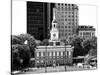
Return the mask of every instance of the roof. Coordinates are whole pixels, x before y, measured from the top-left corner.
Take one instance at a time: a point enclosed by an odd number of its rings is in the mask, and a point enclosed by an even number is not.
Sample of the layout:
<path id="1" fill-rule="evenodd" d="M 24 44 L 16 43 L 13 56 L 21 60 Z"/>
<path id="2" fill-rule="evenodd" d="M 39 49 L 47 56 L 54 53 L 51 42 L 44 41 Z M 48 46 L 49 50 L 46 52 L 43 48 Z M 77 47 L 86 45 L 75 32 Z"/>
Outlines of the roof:
<path id="1" fill-rule="evenodd" d="M 78 26 L 78 30 L 82 31 L 81 30 L 83 31 L 84 30 L 91 30 L 95 31 L 95 27 L 94 29 L 93 26 L 88 26 L 82 25 L 84 26 Z"/>
<path id="2" fill-rule="evenodd" d="M 95 31 L 95 28 L 80 28 L 77 30 L 83 31 L 87 30 L 88 31 L 92 31 L 90 30 Z"/>
<path id="3" fill-rule="evenodd" d="M 65 46 L 37 46 L 36 52 L 40 51 L 38 52 L 42 51 L 41 52 L 46 50 L 47 48 L 47 51 L 65 51 Z M 69 44 L 67 47 L 66 45 L 66 51 L 73 51 L 73 46 L 72 48 Z"/>

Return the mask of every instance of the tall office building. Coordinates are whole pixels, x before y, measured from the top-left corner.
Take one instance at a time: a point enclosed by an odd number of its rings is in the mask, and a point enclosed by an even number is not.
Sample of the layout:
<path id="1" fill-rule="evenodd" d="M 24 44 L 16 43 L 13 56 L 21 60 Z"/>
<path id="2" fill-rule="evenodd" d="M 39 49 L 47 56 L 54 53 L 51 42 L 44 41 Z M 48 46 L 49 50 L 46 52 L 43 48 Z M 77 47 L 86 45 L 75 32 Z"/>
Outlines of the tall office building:
<path id="1" fill-rule="evenodd" d="M 53 9 L 52 9 L 54 5 L 53 3 L 38 2 L 34 2 L 28 1 L 27 4 L 27 33 L 28 33 L 34 36 L 37 40 L 41 40 L 49 38 L 49 34 L 52 18 L 52 13 L 51 13 Z"/>
<path id="2" fill-rule="evenodd" d="M 78 12 L 78 6 L 75 4 L 71 4 L 57 3 L 56 5 L 55 3 L 56 13 L 56 19 L 58 24 L 59 36 L 59 37 L 61 40 L 70 37 L 68 36 L 73 36 L 71 35 L 76 34 L 76 31 L 78 27 L 78 15 L 79 17 Z"/>

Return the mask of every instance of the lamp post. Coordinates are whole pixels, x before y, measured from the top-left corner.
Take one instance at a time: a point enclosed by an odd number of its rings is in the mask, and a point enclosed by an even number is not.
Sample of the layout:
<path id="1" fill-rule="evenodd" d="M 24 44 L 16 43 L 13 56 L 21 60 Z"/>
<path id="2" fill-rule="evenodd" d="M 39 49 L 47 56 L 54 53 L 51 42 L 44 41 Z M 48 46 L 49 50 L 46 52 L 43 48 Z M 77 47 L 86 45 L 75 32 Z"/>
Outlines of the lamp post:
<path id="1" fill-rule="evenodd" d="M 66 70 L 66 40 L 64 40 L 65 44 L 65 72 Z"/>
<path id="2" fill-rule="evenodd" d="M 45 72 L 47 72 L 47 44 L 45 44 Z"/>

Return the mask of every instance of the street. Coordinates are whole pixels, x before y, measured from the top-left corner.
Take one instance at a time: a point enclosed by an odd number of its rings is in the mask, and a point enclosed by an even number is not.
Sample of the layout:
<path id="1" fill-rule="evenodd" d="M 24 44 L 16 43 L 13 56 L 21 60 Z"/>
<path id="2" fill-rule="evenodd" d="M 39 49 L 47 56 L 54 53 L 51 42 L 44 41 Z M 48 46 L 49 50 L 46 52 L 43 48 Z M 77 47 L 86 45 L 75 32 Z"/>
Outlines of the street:
<path id="1" fill-rule="evenodd" d="M 28 71 L 24 72 L 19 72 L 14 75 L 25 75 L 23 74 L 27 75 L 30 74 L 43 73 L 48 72 L 46 73 L 53 72 L 65 72 L 65 66 L 56 66 L 58 67 L 54 67 L 40 68 L 30 68 Z M 93 68 L 81 68 L 74 66 L 66 66 L 66 71 L 76 71 L 89 70 L 96 70 Z"/>

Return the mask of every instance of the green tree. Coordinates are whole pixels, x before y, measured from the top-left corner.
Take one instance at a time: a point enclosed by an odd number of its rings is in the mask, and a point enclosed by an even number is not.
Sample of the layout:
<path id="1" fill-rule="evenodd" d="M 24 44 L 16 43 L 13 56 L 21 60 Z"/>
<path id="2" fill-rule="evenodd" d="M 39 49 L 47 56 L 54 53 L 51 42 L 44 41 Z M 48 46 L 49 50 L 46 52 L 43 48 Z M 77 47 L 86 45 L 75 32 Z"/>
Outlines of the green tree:
<path id="1" fill-rule="evenodd" d="M 86 39 L 84 40 L 82 44 L 82 45 L 84 49 L 85 53 L 86 54 L 91 53 L 89 54 L 94 53 L 96 52 L 97 54 L 97 38 L 96 37 L 92 37 L 94 38 Z"/>
<path id="2" fill-rule="evenodd" d="M 70 43 L 73 47 L 74 45 L 73 57 L 82 56 L 83 56 L 83 49 L 82 45 L 83 39 L 77 36 L 77 35 L 73 35 L 75 36 L 69 37 L 69 45 Z"/>
<path id="3" fill-rule="evenodd" d="M 15 35 L 11 35 L 11 42 L 12 46 L 14 44 L 22 44 L 22 43 L 21 39 L 17 36 Z"/>
<path id="4" fill-rule="evenodd" d="M 48 39 L 44 39 L 41 43 L 41 45 L 48 45 L 49 44 L 49 40 Z"/>
<path id="5" fill-rule="evenodd" d="M 31 57 L 34 57 L 34 52 L 36 47 L 35 38 L 29 34 L 20 34 L 22 35 L 14 36 L 12 34 L 11 41 L 11 45 L 12 43 L 11 47 L 12 59 L 12 71 L 16 69 L 16 70 L 25 68 L 29 66 L 30 65 L 29 62 Z"/>

